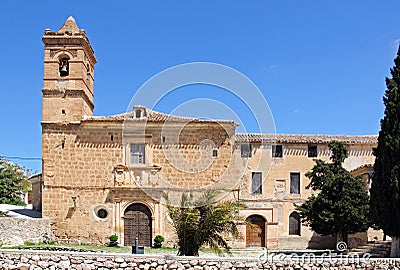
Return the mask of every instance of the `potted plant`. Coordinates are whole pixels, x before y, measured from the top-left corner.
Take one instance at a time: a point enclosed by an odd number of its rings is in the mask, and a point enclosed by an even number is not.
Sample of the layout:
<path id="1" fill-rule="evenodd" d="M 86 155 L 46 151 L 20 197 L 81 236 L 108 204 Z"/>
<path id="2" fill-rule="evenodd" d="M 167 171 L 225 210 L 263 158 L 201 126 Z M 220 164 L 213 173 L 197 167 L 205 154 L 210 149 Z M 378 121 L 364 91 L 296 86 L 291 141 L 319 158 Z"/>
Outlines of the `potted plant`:
<path id="1" fill-rule="evenodd" d="M 164 237 L 162 235 L 158 235 L 154 238 L 154 242 L 153 247 L 156 248 L 161 248 L 162 246 L 162 242 L 164 241 Z"/>
<path id="2" fill-rule="evenodd" d="M 109 237 L 110 242 L 109 242 L 108 246 L 113 247 L 118 245 L 118 241 L 116 240 L 118 240 L 118 236 L 114 234 L 110 236 Z"/>

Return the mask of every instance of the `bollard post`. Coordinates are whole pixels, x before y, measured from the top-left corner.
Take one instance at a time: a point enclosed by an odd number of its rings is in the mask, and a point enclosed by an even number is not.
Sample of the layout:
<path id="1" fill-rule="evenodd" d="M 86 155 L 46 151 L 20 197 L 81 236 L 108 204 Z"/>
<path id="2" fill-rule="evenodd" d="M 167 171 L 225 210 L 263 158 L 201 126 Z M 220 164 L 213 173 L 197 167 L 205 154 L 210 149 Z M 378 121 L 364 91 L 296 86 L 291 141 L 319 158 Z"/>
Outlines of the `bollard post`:
<path id="1" fill-rule="evenodd" d="M 139 254 L 139 251 L 138 253 L 139 249 L 139 239 L 137 236 L 135 239 L 135 254 Z"/>

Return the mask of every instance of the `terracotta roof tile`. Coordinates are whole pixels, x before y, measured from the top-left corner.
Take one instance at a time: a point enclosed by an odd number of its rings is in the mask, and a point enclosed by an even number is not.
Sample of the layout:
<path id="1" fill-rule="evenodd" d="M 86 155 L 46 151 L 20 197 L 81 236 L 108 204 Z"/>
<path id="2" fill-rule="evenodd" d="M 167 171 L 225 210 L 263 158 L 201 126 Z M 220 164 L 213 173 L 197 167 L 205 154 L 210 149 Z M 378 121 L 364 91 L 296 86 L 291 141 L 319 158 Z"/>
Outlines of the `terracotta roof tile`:
<path id="1" fill-rule="evenodd" d="M 356 168 L 351 170 L 351 172 L 355 172 L 361 170 L 365 168 L 366 169 L 373 169 L 374 165 L 375 164 L 364 164 Z"/>
<path id="2" fill-rule="evenodd" d="M 136 118 L 135 111 L 131 111 L 119 114 L 108 116 L 92 116 L 84 118 L 84 120 L 97 121 L 126 121 L 149 122 L 167 122 L 165 121 L 174 122 L 204 122 L 208 123 L 213 122 L 224 123 L 235 124 L 235 122 L 231 120 L 208 120 L 188 117 L 178 116 L 163 113 L 159 112 L 146 108 L 142 106 L 135 106 L 133 110 L 140 109 L 144 111 L 144 117 Z"/>
<path id="3" fill-rule="evenodd" d="M 259 143 L 303 143 L 326 144 L 333 140 L 343 141 L 348 144 L 377 144 L 377 135 L 356 136 L 346 135 L 307 135 L 285 134 L 258 134 L 236 133 L 236 141 L 240 142 Z"/>
<path id="4" fill-rule="evenodd" d="M 326 144 L 333 140 L 343 141 L 348 144 L 377 144 L 378 135 L 350 136 L 352 135 L 313 135 L 291 134 L 270 134 L 248 133 L 236 133 L 235 138 L 237 142 L 262 143 L 293 143 L 316 144 Z M 112 121 L 121 122 L 125 121 L 146 122 L 160 122 L 160 123 L 168 121 L 175 122 L 181 122 L 218 123 L 225 123 L 238 125 L 234 121 L 228 120 L 207 120 L 188 117 L 176 116 L 155 111 L 142 106 L 135 106 L 133 111 L 123 113 L 109 116 L 93 116 L 87 117 L 82 121 L 107 122 L 114 122 Z M 137 118 L 135 110 L 139 109 L 142 111 L 143 117 Z"/>

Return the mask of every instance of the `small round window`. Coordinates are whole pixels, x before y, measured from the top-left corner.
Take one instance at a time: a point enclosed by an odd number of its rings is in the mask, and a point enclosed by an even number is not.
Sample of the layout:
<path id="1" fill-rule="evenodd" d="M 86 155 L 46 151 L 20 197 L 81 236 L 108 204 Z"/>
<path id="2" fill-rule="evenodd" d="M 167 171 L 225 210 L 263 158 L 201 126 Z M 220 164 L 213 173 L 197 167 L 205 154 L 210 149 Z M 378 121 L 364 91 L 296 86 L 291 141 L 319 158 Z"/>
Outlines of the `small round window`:
<path id="1" fill-rule="evenodd" d="M 96 217 L 96 218 L 101 219 L 107 219 L 109 214 L 109 213 L 106 207 L 104 206 L 98 206 L 94 208 L 94 213 Z"/>
<path id="2" fill-rule="evenodd" d="M 106 210 L 102 208 L 103 209 L 99 209 L 97 212 L 97 216 L 100 218 L 105 219 L 108 215 L 108 214 L 107 210 Z"/>

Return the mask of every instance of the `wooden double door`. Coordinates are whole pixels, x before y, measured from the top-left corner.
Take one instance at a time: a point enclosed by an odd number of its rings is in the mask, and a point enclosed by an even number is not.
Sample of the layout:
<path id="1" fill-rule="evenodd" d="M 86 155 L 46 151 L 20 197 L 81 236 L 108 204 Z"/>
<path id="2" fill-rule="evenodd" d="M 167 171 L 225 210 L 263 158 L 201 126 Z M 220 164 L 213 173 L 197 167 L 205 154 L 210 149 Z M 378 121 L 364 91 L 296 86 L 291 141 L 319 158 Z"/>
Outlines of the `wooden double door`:
<path id="1" fill-rule="evenodd" d="M 124 246 L 131 246 L 135 245 L 135 238 L 138 237 L 140 246 L 151 246 L 152 240 L 152 217 L 151 212 L 148 207 L 142 204 L 132 204 L 124 211 Z"/>
<path id="2" fill-rule="evenodd" d="M 251 223 L 252 226 L 246 225 L 246 246 L 249 247 L 265 247 L 266 229 L 266 221 L 262 216 L 256 215 L 252 215 L 247 218 L 247 221 Z"/>

